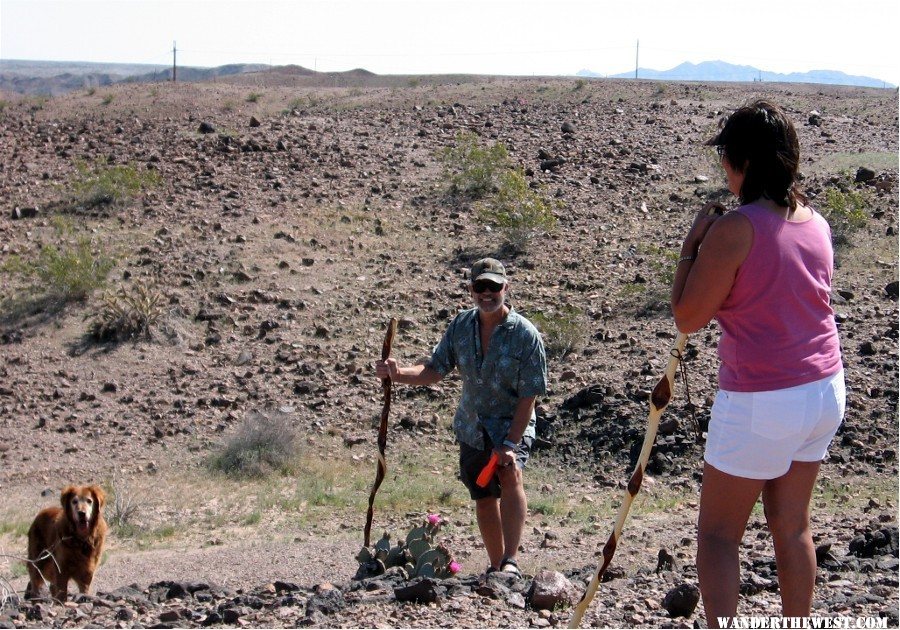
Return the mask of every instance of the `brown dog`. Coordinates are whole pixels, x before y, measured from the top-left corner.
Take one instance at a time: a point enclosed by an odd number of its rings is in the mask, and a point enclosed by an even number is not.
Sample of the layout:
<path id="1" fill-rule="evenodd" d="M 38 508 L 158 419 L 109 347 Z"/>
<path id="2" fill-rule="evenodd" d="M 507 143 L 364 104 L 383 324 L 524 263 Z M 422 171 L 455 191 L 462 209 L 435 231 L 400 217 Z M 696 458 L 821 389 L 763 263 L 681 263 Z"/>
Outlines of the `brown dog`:
<path id="1" fill-rule="evenodd" d="M 52 597 L 62 602 L 67 599 L 69 579 L 75 581 L 81 593 L 88 592 L 103 549 L 107 528 L 102 512 L 106 496 L 99 486 L 68 486 L 64 488 L 61 497 L 61 507 L 52 507 L 40 510 L 28 532 L 28 556 L 31 561 L 28 565 L 30 580 L 25 593 L 26 598 L 39 597 L 44 588 L 45 582 L 49 582 Z"/>

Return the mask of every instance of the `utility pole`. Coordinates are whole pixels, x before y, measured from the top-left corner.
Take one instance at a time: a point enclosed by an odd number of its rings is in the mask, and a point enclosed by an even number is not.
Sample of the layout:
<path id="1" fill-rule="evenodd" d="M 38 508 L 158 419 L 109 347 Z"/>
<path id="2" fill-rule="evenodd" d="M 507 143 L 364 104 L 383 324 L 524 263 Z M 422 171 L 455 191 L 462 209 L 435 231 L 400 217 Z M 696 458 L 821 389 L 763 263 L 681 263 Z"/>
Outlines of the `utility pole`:
<path id="1" fill-rule="evenodd" d="M 172 79 L 173 83 L 176 82 L 176 43 L 177 42 L 173 41 L 173 60 Z"/>
<path id="2" fill-rule="evenodd" d="M 636 47 L 635 78 L 636 80 L 638 77 L 638 69 L 639 65 L 638 61 L 639 57 L 639 38 L 637 41 Z"/>

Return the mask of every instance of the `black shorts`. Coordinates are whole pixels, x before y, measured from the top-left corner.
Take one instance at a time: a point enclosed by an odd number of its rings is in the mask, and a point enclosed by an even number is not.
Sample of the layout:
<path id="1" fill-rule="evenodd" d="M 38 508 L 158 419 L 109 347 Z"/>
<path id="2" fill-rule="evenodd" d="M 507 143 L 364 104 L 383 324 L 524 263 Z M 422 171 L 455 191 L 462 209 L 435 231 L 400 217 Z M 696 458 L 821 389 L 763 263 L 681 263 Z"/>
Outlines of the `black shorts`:
<path id="1" fill-rule="evenodd" d="M 460 469 L 459 476 L 464 485 L 468 488 L 471 499 L 476 500 L 492 496 L 498 499 L 501 495 L 501 489 L 498 477 L 496 473 L 486 488 L 479 487 L 476 483 L 477 478 L 484 467 L 488 463 L 494 447 L 486 432 L 483 435 L 485 450 L 474 448 L 464 443 L 460 442 Z M 524 436 L 515 450 L 516 465 L 520 469 L 524 469 L 529 458 L 534 438 Z"/>

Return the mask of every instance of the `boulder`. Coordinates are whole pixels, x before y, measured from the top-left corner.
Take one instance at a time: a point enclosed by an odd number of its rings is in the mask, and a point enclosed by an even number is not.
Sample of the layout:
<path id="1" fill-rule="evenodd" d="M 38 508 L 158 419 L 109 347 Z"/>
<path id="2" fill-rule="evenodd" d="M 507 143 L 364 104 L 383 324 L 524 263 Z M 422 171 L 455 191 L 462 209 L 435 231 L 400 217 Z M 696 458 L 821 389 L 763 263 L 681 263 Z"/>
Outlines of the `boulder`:
<path id="1" fill-rule="evenodd" d="M 667 593 L 662 603 L 663 607 L 671 617 L 690 617 L 693 613 L 700 600 L 700 590 L 696 585 L 688 583 L 682 583 Z"/>
<path id="2" fill-rule="evenodd" d="M 552 610 L 561 605 L 571 605 L 578 601 L 579 593 L 573 584 L 563 574 L 556 571 L 542 570 L 534 578 L 528 593 L 528 599 L 532 608 L 538 610 Z"/>

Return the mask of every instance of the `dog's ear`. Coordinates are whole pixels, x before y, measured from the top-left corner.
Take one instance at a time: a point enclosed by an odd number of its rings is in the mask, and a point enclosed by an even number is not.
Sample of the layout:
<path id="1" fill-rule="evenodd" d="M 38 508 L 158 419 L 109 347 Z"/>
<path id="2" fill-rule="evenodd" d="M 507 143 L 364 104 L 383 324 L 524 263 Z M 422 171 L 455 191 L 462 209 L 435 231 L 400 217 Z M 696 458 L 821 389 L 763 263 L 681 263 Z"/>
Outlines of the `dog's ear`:
<path id="1" fill-rule="evenodd" d="M 101 487 L 97 485 L 91 485 L 88 489 L 92 494 L 94 498 L 96 505 L 98 511 L 103 508 L 106 502 L 106 497 L 105 493 Z"/>
<path id="2" fill-rule="evenodd" d="M 68 511 L 71 500 L 77 493 L 77 487 L 70 485 L 63 488 L 61 495 L 61 503 L 62 507 Z"/>

